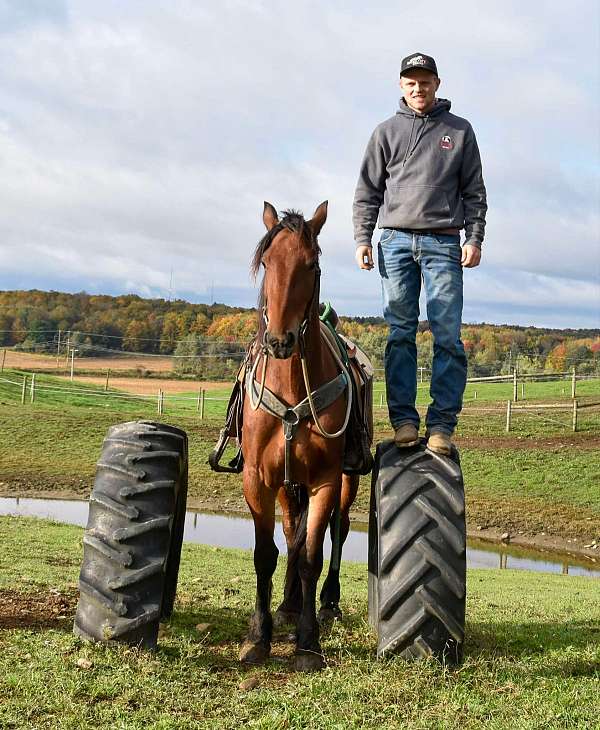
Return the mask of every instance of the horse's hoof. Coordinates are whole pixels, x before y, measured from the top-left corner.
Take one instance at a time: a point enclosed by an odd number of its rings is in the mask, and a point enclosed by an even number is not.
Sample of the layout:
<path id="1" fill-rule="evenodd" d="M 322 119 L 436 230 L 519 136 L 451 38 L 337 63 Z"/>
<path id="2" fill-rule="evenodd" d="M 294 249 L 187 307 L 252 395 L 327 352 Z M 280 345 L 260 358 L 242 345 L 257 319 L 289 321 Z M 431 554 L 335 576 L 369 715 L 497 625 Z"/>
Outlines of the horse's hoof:
<path id="1" fill-rule="evenodd" d="M 317 618 L 320 625 L 326 625 L 331 624 L 335 621 L 342 621 L 342 612 L 338 605 L 329 605 L 331 606 L 322 607 L 319 612 Z"/>
<path id="2" fill-rule="evenodd" d="M 276 629 L 280 629 L 291 626 L 295 628 L 297 626 L 299 618 L 299 614 L 294 612 L 289 612 L 281 610 L 277 610 L 273 615 L 273 627 Z"/>
<path id="3" fill-rule="evenodd" d="M 252 664 L 261 664 L 268 659 L 270 652 L 270 646 L 262 643 L 256 643 L 249 640 L 245 640 L 241 648 L 239 658 L 243 663 Z"/>
<path id="4" fill-rule="evenodd" d="M 310 652 L 302 651 L 295 654 L 293 660 L 293 667 L 296 672 L 313 672 L 322 670 L 325 666 L 325 662 L 321 653 L 317 652 Z"/>

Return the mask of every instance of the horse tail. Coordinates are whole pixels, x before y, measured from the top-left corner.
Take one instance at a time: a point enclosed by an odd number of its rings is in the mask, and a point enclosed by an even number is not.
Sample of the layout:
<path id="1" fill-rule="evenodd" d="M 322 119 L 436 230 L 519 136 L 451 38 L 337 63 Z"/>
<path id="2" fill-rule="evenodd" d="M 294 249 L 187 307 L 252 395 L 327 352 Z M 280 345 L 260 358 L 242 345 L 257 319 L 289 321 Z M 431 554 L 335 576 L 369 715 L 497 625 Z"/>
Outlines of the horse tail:
<path id="1" fill-rule="evenodd" d="M 308 492 L 305 484 L 297 484 L 295 494 L 298 510 L 298 519 L 293 542 L 288 553 L 288 560 L 297 563 L 300 552 L 306 541 L 307 533 L 308 512 L 309 502 Z"/>

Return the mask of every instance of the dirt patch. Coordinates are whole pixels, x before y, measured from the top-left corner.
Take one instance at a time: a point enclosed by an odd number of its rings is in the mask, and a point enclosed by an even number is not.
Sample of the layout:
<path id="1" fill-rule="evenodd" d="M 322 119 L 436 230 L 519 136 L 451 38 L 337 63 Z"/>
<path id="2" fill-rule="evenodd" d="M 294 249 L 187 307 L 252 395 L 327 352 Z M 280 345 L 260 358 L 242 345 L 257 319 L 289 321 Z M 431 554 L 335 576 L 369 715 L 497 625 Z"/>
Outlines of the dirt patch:
<path id="1" fill-rule="evenodd" d="M 7 497 L 47 498 L 54 499 L 88 499 L 92 489 L 94 477 L 93 472 L 88 481 L 77 478 L 64 477 L 56 478 L 39 474 L 15 476 L 5 474 L 0 482 L 0 497 Z"/>
<path id="2" fill-rule="evenodd" d="M 210 391 L 221 389 L 231 389 L 232 384 L 223 382 L 151 378 L 116 377 L 109 379 L 109 387 L 138 395 L 156 395 L 159 389 L 168 394 L 199 391 L 200 388 Z M 79 376 L 74 379 L 76 383 L 91 385 L 100 385 L 103 390 L 106 380 L 106 376 Z M 70 382 L 68 376 L 62 376 L 66 381 Z"/>
<path id="3" fill-rule="evenodd" d="M 75 369 L 79 367 L 91 370 L 101 370 L 105 372 L 109 367 L 111 371 L 134 370 L 139 367 L 152 372 L 171 372 L 173 368 L 173 359 L 169 357 L 138 356 L 133 357 L 98 358 L 94 357 L 75 359 Z M 21 352 L 7 349 L 5 367 L 9 368 L 30 369 L 42 369 L 50 371 L 67 368 L 68 364 L 63 356 L 59 360 L 54 356 Z"/>
<path id="4" fill-rule="evenodd" d="M 581 450 L 600 450 L 600 436 L 583 433 L 574 433 L 568 436 L 562 435 L 538 437 L 516 436 L 487 436 L 483 437 L 475 436 L 460 436 L 456 438 L 457 447 L 476 448 L 491 450 L 511 449 L 522 450 L 534 449 L 541 450 L 576 449 Z"/>
<path id="5" fill-rule="evenodd" d="M 47 590 L 37 590 L 26 593 L 16 592 L 12 590 L 0 589 L 0 629 L 32 628 L 36 629 L 57 628 L 66 628 L 72 624 L 78 599 L 78 592 L 75 588 L 62 590 L 51 588 Z"/>

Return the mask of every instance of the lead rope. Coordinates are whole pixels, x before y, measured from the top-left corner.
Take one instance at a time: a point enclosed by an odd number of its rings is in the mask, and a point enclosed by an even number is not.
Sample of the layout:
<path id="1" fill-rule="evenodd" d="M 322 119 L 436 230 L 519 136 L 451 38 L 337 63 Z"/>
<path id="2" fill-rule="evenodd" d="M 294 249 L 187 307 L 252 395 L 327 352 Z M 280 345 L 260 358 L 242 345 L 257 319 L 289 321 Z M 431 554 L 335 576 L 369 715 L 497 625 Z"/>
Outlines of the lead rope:
<path id="1" fill-rule="evenodd" d="M 346 379 L 346 386 L 348 394 L 345 418 L 342 427 L 337 431 L 333 433 L 326 432 L 320 423 L 314 403 L 310 383 L 307 364 L 303 352 L 303 347 L 301 350 L 301 362 L 304 381 L 311 413 L 317 429 L 320 434 L 325 438 L 332 439 L 341 436 L 345 431 L 349 421 L 352 403 L 352 387 L 349 373 L 341 359 L 330 342 L 325 338 L 323 338 L 330 350 L 336 362 L 344 374 Z"/>

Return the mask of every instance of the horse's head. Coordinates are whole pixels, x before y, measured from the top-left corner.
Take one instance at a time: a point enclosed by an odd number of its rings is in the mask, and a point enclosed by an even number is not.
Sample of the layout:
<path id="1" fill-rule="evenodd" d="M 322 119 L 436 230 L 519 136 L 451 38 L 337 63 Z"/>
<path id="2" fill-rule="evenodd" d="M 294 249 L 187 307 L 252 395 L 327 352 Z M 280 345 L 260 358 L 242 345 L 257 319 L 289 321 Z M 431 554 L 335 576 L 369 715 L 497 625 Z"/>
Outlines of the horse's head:
<path id="1" fill-rule="evenodd" d="M 318 308 L 319 282 L 319 249 L 317 238 L 327 216 L 327 200 L 316 209 L 312 220 L 306 221 L 300 213 L 293 211 L 285 211 L 280 221 L 274 207 L 268 202 L 264 203 L 263 220 L 268 232 L 259 243 L 254 256 L 252 269 L 256 275 L 261 263 L 265 270 L 262 284 L 260 302 L 262 321 L 260 325 L 264 343 L 271 356 L 282 359 L 289 358 L 298 344 L 301 327 L 306 327 L 312 311 Z"/>

